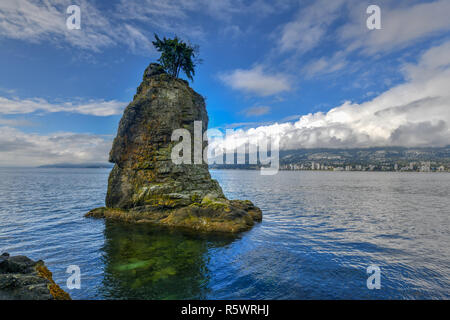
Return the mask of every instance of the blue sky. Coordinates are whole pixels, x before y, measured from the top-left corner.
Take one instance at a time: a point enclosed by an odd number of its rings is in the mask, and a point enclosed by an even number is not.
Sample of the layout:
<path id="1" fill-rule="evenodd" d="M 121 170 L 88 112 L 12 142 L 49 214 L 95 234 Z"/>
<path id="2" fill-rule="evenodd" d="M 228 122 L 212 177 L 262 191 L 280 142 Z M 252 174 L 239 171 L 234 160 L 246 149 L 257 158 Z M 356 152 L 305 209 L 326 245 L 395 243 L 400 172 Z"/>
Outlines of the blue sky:
<path id="1" fill-rule="evenodd" d="M 0 7 L 0 165 L 32 165 L 63 162 L 98 162 L 105 161 L 124 107 L 131 101 L 146 66 L 159 57 L 151 45 L 154 33 L 169 37 L 175 35 L 199 45 L 203 63 L 198 68 L 192 87 L 206 97 L 211 127 L 238 129 L 236 136 L 248 136 L 258 131 L 277 135 L 283 149 L 310 147 L 359 147 L 381 145 L 423 146 L 449 144 L 449 96 L 450 0 L 424 1 L 365 1 L 223 0 L 61 1 L 1 0 Z M 381 30 L 369 30 L 366 25 L 367 6 L 377 4 L 381 10 Z M 66 24 L 68 5 L 77 4 L 81 9 L 81 30 L 68 30 Z"/>

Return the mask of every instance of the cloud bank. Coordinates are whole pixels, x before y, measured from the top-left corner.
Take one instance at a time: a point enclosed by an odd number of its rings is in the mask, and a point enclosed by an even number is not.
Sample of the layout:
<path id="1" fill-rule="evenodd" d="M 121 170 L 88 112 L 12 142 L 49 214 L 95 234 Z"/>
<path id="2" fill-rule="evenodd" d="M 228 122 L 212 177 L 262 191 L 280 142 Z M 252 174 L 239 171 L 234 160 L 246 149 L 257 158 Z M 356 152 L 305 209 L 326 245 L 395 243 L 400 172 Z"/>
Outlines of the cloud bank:
<path id="1" fill-rule="evenodd" d="M 130 51 L 137 54 L 148 55 L 155 52 L 151 43 L 155 29 L 197 39 L 204 38 L 207 33 L 203 26 L 199 23 L 199 14 L 219 22 L 227 22 L 231 20 L 233 15 L 248 14 L 262 16 L 266 16 L 287 7 L 286 0 L 260 0 L 250 3 L 240 0 L 134 0 L 106 1 L 100 6 L 93 1 L 85 0 L 72 1 L 68 0 L 1 0 L 0 5 L 0 37 L 22 40 L 33 43 L 40 43 L 51 42 L 60 46 L 67 45 L 96 52 L 100 52 L 107 48 L 122 45 L 128 47 Z M 65 23 L 68 16 L 65 11 L 69 5 L 78 5 L 81 9 L 81 30 L 68 30 Z"/>
<path id="2" fill-rule="evenodd" d="M 65 132 L 46 135 L 28 134 L 11 127 L 0 127 L 0 166 L 33 166 L 60 163 L 91 163 L 106 162 L 108 159 L 108 154 L 112 144 L 112 137 L 96 135 L 72 133 Z"/>
<path id="3" fill-rule="evenodd" d="M 97 116 L 105 116 L 120 115 L 123 111 L 127 103 L 114 100 L 109 101 L 101 100 L 92 100 L 82 103 L 67 102 L 57 103 L 51 103 L 46 100 L 41 98 L 23 99 L 0 97 L 0 114 L 26 114 L 39 111 L 51 113 L 58 112 L 66 112 Z"/>
<path id="4" fill-rule="evenodd" d="M 408 147 L 431 146 L 444 146 L 450 144 L 450 41 L 437 47 L 431 48 L 422 55 L 417 63 L 403 65 L 403 70 L 405 82 L 392 88 L 371 100 L 360 104 L 348 101 L 336 107 L 325 113 L 319 112 L 302 116 L 295 122 L 279 123 L 242 130 L 237 130 L 224 141 L 211 141 L 211 148 L 223 148 L 227 145 L 238 145 L 259 137 L 268 136 L 279 141 L 280 149 L 284 150 L 306 148 L 347 148 L 385 146 L 403 146 Z"/>

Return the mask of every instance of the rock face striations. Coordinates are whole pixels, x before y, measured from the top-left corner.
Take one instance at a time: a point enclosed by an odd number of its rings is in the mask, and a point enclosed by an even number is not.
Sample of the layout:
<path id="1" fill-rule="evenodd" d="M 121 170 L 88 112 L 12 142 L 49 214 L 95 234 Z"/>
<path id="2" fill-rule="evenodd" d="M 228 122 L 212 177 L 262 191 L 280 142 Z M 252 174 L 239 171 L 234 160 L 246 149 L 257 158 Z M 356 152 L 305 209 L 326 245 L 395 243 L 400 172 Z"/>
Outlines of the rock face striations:
<path id="1" fill-rule="evenodd" d="M 3 253 L 0 257 L 0 300 L 71 300 L 69 294 L 62 290 L 52 279 L 52 273 L 46 267 L 43 261 L 34 261 L 24 256 L 16 256 L 12 257 L 7 253 Z"/>
<path id="2" fill-rule="evenodd" d="M 226 199 L 218 182 L 212 179 L 209 173 L 207 164 L 175 164 L 171 158 L 172 150 L 178 142 L 171 141 L 173 131 L 177 129 L 186 129 L 194 138 L 194 121 L 202 121 L 202 134 L 206 131 L 208 124 L 208 117 L 203 97 L 190 88 L 186 81 L 174 78 L 165 73 L 158 64 L 151 64 L 145 71 L 143 79 L 132 102 L 125 109 L 110 155 L 110 162 L 116 163 L 109 176 L 106 207 L 92 210 L 86 215 L 90 217 L 118 219 L 133 222 L 145 222 L 176 227 L 181 227 L 208 232 L 239 232 L 251 228 L 255 221 L 262 221 L 262 212 L 249 201 L 231 200 Z M 202 142 L 204 148 L 208 142 Z"/>

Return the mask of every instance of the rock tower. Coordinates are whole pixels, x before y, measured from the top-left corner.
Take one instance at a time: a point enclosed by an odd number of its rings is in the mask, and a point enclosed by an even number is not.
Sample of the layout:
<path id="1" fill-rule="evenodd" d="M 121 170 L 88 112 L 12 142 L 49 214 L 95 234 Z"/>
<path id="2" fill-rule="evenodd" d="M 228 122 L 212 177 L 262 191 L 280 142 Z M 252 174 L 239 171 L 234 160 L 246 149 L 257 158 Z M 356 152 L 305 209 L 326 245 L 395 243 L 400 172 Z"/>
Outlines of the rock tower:
<path id="1" fill-rule="evenodd" d="M 208 232 L 229 232 L 234 233 L 246 230 L 252 227 L 255 221 L 262 221 L 261 210 L 248 201 L 226 199 L 218 182 L 210 177 L 207 164 L 174 164 L 171 159 L 172 149 L 178 142 L 171 141 L 173 130 L 184 128 L 194 137 L 194 121 L 202 121 L 202 135 L 208 128 L 208 118 L 204 98 L 190 87 L 186 81 L 174 78 L 164 72 L 160 65 L 152 63 L 145 71 L 143 79 L 132 102 L 126 108 L 119 125 L 118 132 L 113 144 L 109 161 L 115 164 L 110 174 L 105 207 L 92 210 L 86 215 L 91 217 L 117 219 L 133 222 L 145 222 L 173 227 L 179 227 Z"/>

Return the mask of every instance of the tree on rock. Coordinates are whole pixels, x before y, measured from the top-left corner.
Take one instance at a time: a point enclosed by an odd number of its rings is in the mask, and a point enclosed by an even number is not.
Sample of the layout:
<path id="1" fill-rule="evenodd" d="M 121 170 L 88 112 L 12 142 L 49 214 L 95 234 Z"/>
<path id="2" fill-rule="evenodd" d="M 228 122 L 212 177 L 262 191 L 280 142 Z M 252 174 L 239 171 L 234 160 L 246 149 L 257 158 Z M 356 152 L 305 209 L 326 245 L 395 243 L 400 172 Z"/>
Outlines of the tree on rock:
<path id="1" fill-rule="evenodd" d="M 164 37 L 162 40 L 155 34 L 155 41 L 152 42 L 156 49 L 161 52 L 161 56 L 158 60 L 166 72 L 176 78 L 178 78 L 181 70 L 186 74 L 187 78 L 193 81 L 193 77 L 195 74 L 195 67 L 201 62 L 198 56 L 198 46 L 194 46 L 186 43 L 177 37 L 170 39 Z"/>

